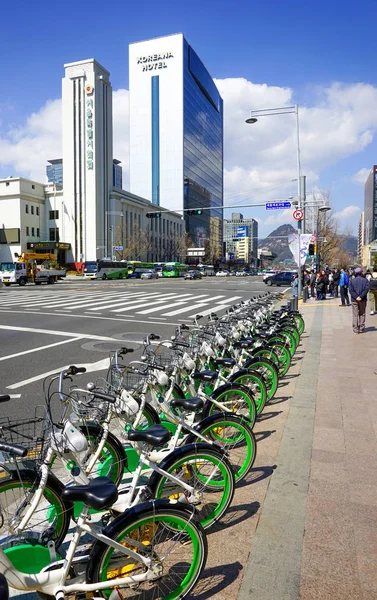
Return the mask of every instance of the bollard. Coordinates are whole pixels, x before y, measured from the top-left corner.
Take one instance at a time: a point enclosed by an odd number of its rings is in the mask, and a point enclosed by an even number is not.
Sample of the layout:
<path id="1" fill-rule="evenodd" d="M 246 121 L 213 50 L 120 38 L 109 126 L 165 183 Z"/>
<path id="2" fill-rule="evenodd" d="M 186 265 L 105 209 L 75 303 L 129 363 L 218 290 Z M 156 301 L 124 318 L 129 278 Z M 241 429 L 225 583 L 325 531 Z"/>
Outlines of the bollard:
<path id="1" fill-rule="evenodd" d="M 303 289 L 303 302 L 306 303 L 309 298 L 309 291 L 307 286 L 306 285 Z"/>

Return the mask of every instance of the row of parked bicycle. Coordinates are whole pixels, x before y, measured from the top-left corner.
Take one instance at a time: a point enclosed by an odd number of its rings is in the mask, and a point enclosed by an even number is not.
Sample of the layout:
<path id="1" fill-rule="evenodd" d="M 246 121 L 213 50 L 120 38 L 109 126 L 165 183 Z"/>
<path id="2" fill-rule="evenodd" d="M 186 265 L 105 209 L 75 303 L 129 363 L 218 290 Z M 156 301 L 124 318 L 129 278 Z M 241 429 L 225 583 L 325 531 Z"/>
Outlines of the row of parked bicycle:
<path id="1" fill-rule="evenodd" d="M 155 333 L 145 337 L 142 359 L 124 364 L 125 357 L 134 351 L 126 347 L 113 351 L 107 376 L 80 388 L 75 377 L 85 372 L 84 368 L 74 366 L 44 380 L 46 405 L 37 409 L 33 417 L 20 420 L 0 418 L 0 573 L 5 574 L 10 586 L 18 590 L 35 590 L 43 599 L 86 598 L 171 600 L 186 597 L 196 584 L 206 564 L 207 550 L 206 531 L 224 516 L 232 502 L 235 488 L 252 469 L 256 455 L 256 442 L 253 429 L 257 417 L 276 392 L 280 378 L 287 373 L 304 328 L 301 315 L 286 308 L 273 310 L 280 296 L 269 294 L 235 306 L 223 316 L 210 315 L 205 325 L 198 314 L 192 327 L 180 325 L 171 340 L 162 340 Z M 93 539 L 93 543 L 82 547 L 85 533 Z"/>

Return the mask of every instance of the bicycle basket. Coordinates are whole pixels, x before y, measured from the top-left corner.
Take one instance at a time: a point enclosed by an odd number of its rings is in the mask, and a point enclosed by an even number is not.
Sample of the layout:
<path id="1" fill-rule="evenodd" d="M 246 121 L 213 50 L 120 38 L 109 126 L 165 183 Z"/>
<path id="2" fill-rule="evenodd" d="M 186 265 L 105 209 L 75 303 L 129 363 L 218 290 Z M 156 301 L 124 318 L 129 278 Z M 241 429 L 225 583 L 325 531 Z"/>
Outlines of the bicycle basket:
<path id="1" fill-rule="evenodd" d="M 182 352 L 169 346 L 161 344 L 155 347 L 154 356 L 154 360 L 152 364 L 158 367 L 168 367 L 173 368 L 179 365 L 181 358 Z"/>
<path id="2" fill-rule="evenodd" d="M 106 418 L 108 411 L 108 404 L 106 401 L 95 398 L 89 392 L 87 393 L 80 391 L 73 387 L 70 390 L 69 396 L 73 413 L 82 421 L 101 421 Z"/>
<path id="3" fill-rule="evenodd" d="M 149 370 L 142 365 L 137 370 L 129 366 L 122 368 L 122 376 L 121 387 L 125 389 L 130 392 L 141 391 L 144 385 L 150 376 Z"/>
<path id="4" fill-rule="evenodd" d="M 4 443 L 15 444 L 19 444 L 28 450 L 27 459 L 38 461 L 42 461 L 49 445 L 49 440 L 52 425 L 49 417 L 44 407 L 37 407 L 33 416 L 26 419 L 14 419 L 10 417 L 4 417 L 0 418 L 0 441 Z M 10 460 L 10 456 L 6 453 L 2 451 L 4 461 Z"/>

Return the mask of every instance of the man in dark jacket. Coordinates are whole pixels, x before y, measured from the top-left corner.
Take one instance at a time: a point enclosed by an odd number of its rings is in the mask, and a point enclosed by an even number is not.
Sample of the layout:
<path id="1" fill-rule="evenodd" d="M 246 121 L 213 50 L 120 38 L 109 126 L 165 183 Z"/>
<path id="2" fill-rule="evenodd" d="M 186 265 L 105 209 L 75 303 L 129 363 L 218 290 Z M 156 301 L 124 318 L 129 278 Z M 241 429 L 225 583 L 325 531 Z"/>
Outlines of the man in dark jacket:
<path id="1" fill-rule="evenodd" d="M 340 274 L 338 269 L 335 269 L 334 273 L 333 274 L 334 292 L 336 299 L 338 296 L 339 286 Z"/>
<path id="2" fill-rule="evenodd" d="M 362 268 L 356 268 L 354 272 L 355 277 L 349 281 L 349 290 L 351 298 L 353 322 L 352 322 L 354 334 L 363 333 L 365 329 L 365 319 L 367 296 L 369 289 L 368 281 L 362 276 Z"/>

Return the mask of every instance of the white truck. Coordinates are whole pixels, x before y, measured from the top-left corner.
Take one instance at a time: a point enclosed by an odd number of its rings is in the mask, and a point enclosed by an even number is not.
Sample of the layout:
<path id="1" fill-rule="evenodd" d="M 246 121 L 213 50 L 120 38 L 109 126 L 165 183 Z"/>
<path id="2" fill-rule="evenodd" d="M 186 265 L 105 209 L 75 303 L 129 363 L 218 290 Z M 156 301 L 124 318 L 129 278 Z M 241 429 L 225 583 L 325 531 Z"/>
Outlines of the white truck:
<path id="1" fill-rule="evenodd" d="M 4 262 L 0 263 L 0 279 L 5 286 L 9 286 L 14 283 L 23 286 L 30 282 L 39 285 L 44 282 L 48 284 L 53 284 L 59 279 L 66 277 L 66 273 L 65 269 L 53 268 L 49 268 L 49 266 L 44 264 L 38 265 L 36 260 L 45 261 L 55 259 L 54 255 L 48 254 L 23 253 L 18 259 L 16 262 Z"/>

